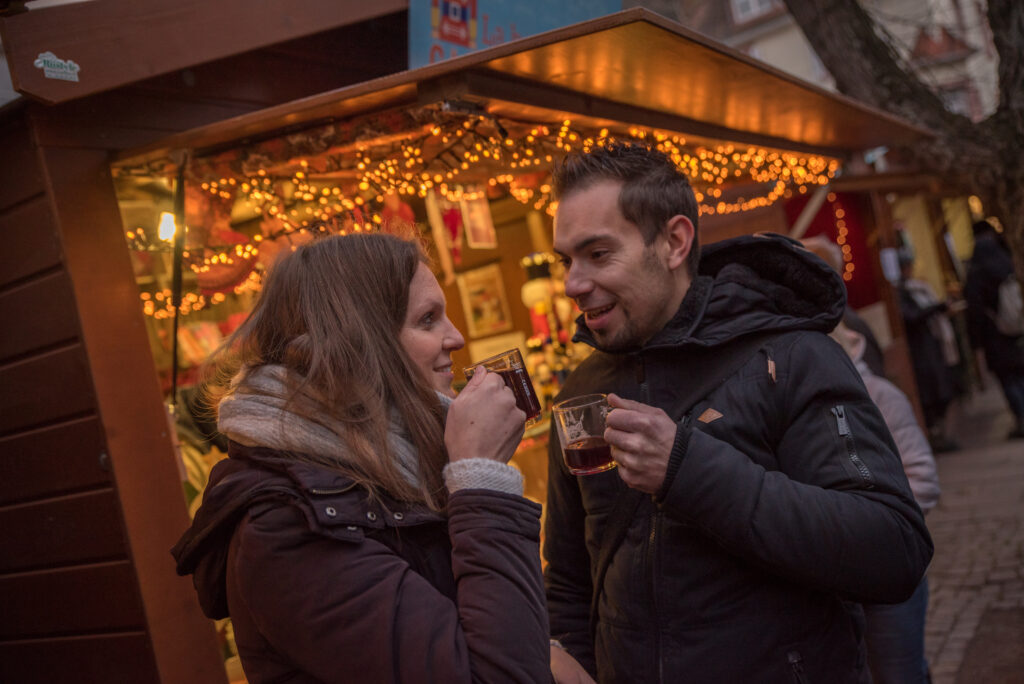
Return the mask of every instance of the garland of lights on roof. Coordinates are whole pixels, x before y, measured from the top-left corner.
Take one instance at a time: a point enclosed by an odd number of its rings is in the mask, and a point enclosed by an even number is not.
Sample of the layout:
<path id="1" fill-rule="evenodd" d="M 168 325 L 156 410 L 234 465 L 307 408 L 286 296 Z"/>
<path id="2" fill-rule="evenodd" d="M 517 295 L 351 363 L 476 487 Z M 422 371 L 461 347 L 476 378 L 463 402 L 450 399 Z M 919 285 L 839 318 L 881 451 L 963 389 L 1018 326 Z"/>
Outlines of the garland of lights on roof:
<path id="1" fill-rule="evenodd" d="M 767 207 L 779 200 L 829 183 L 839 170 L 839 160 L 831 157 L 725 143 L 712 145 L 689 141 L 683 135 L 635 126 L 589 130 L 566 118 L 558 125 L 501 118 L 449 104 L 390 112 L 331 124 L 207 156 L 191 159 L 186 171 L 187 185 L 195 184 L 214 201 L 238 204 L 273 227 L 238 243 L 191 245 L 185 254 L 185 265 L 196 273 L 257 256 L 262 242 L 300 233 L 340 234 L 378 230 L 384 221 L 386 197 L 424 198 L 431 192 L 450 200 L 510 196 L 533 209 L 553 215 L 558 204 L 551 196 L 549 168 L 556 159 L 572 151 L 585 151 L 617 141 L 633 141 L 660 149 L 690 178 L 702 215 L 725 215 Z M 139 250 L 169 249 L 169 244 L 150 238 L 148 229 L 139 228 L 126 233 L 130 247 Z M 143 294 L 145 313 L 162 317 L 172 312 L 167 293 Z M 120 168 L 119 174 L 171 177 L 172 169 L 164 162 L 149 166 Z M 183 314 L 223 301 L 223 296 L 185 295 Z M 261 278 L 255 271 L 235 291 L 259 290 Z M 744 186 L 740 196 L 729 186 Z"/>

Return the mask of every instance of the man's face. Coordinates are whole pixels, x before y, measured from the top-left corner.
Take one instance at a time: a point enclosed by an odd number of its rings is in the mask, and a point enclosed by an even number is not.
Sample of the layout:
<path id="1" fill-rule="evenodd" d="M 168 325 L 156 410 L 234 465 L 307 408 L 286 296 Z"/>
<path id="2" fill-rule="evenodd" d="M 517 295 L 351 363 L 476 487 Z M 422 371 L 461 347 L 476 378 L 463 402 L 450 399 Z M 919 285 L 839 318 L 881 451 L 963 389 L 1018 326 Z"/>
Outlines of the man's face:
<path id="1" fill-rule="evenodd" d="M 685 292 L 666 263 L 667 239 L 661 235 L 649 246 L 645 245 L 639 228 L 624 217 L 617 206 L 622 183 L 614 181 L 599 181 L 588 188 L 570 193 L 561 200 L 555 218 L 554 247 L 566 268 L 565 287 L 566 295 L 574 299 L 585 317 L 586 323 L 602 349 L 613 351 L 641 345 L 662 329 L 675 313 Z"/>

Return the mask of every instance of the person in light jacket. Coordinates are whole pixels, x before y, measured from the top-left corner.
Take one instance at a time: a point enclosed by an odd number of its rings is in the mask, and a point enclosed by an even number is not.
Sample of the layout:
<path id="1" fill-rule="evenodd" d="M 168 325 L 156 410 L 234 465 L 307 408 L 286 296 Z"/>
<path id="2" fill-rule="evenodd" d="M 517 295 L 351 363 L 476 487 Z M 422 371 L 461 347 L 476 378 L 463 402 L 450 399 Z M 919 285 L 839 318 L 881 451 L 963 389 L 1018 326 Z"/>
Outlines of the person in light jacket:
<path id="1" fill-rule="evenodd" d="M 911 403 L 904 393 L 891 382 L 874 374 L 864 361 L 865 342 L 863 336 L 840 323 L 831 335 L 838 341 L 854 362 L 872 399 L 878 407 L 894 439 L 914 497 L 923 513 L 927 514 L 938 502 L 941 493 L 935 460 L 929 442 L 918 422 Z M 924 656 L 924 636 L 929 585 L 925 576 L 909 600 L 896 604 L 865 604 L 864 608 L 867 625 L 866 636 L 869 664 L 875 684 L 923 684 L 930 681 L 927 662 Z"/>

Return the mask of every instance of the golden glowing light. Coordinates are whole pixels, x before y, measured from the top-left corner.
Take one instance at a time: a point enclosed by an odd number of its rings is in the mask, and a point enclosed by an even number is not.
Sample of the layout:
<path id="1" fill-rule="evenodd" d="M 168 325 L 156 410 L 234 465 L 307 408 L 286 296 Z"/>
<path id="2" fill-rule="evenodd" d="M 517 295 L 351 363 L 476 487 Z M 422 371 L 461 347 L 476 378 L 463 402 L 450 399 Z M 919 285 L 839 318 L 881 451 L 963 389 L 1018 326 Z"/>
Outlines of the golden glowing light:
<path id="1" fill-rule="evenodd" d="M 556 124 L 501 122 L 486 115 L 435 112 L 435 121 L 410 134 L 359 140 L 356 145 L 308 157 L 273 161 L 254 147 L 253 163 L 237 177 L 232 177 L 221 164 L 216 173 L 199 171 L 194 176 L 197 186 L 214 197 L 242 202 L 253 214 L 263 216 L 277 227 L 270 233 L 253 235 L 246 244 L 198 248 L 185 261 L 195 273 L 257 257 L 260 243 L 303 231 L 338 233 L 372 231 L 382 227 L 387 196 L 424 198 L 434 192 L 452 202 L 507 195 L 532 208 L 552 214 L 557 209 L 546 167 L 571 150 L 589 151 L 615 141 L 632 139 L 660 150 L 691 180 L 701 213 L 722 215 L 756 210 L 831 181 L 840 167 L 838 159 L 735 144 L 703 145 L 674 133 L 635 126 L 617 132 L 607 128 L 584 129 L 567 118 Z M 170 315 L 169 293 L 157 293 L 142 302 L 148 316 Z M 835 204 L 835 192 L 827 197 L 833 203 L 840 245 L 846 244 L 845 212 Z M 161 216 L 160 238 L 173 240 L 174 218 L 167 212 Z M 141 228 L 125 234 L 136 249 L 151 249 Z M 196 311 L 218 302 L 213 298 L 183 302 L 182 311 Z M 749 186 L 740 198 L 729 188 L 740 182 Z M 258 291 L 261 276 L 242 285 Z"/>

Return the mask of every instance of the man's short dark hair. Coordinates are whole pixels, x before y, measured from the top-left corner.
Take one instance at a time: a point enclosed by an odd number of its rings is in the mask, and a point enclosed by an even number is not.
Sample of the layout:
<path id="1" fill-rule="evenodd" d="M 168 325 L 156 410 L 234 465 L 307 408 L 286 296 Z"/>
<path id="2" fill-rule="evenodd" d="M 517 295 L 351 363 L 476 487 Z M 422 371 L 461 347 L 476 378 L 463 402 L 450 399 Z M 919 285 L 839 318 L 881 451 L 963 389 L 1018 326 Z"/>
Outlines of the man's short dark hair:
<path id="1" fill-rule="evenodd" d="M 646 245 L 651 245 L 673 216 L 682 215 L 688 218 L 694 226 L 693 243 L 686 263 L 691 276 L 696 276 L 700 255 L 698 232 L 698 205 L 687 175 L 664 153 L 643 144 L 619 142 L 593 148 L 588 152 L 572 152 L 554 166 L 552 177 L 554 193 L 557 199 L 585 189 L 604 179 L 623 183 L 618 200 L 619 209 L 625 218 L 639 227 Z"/>

